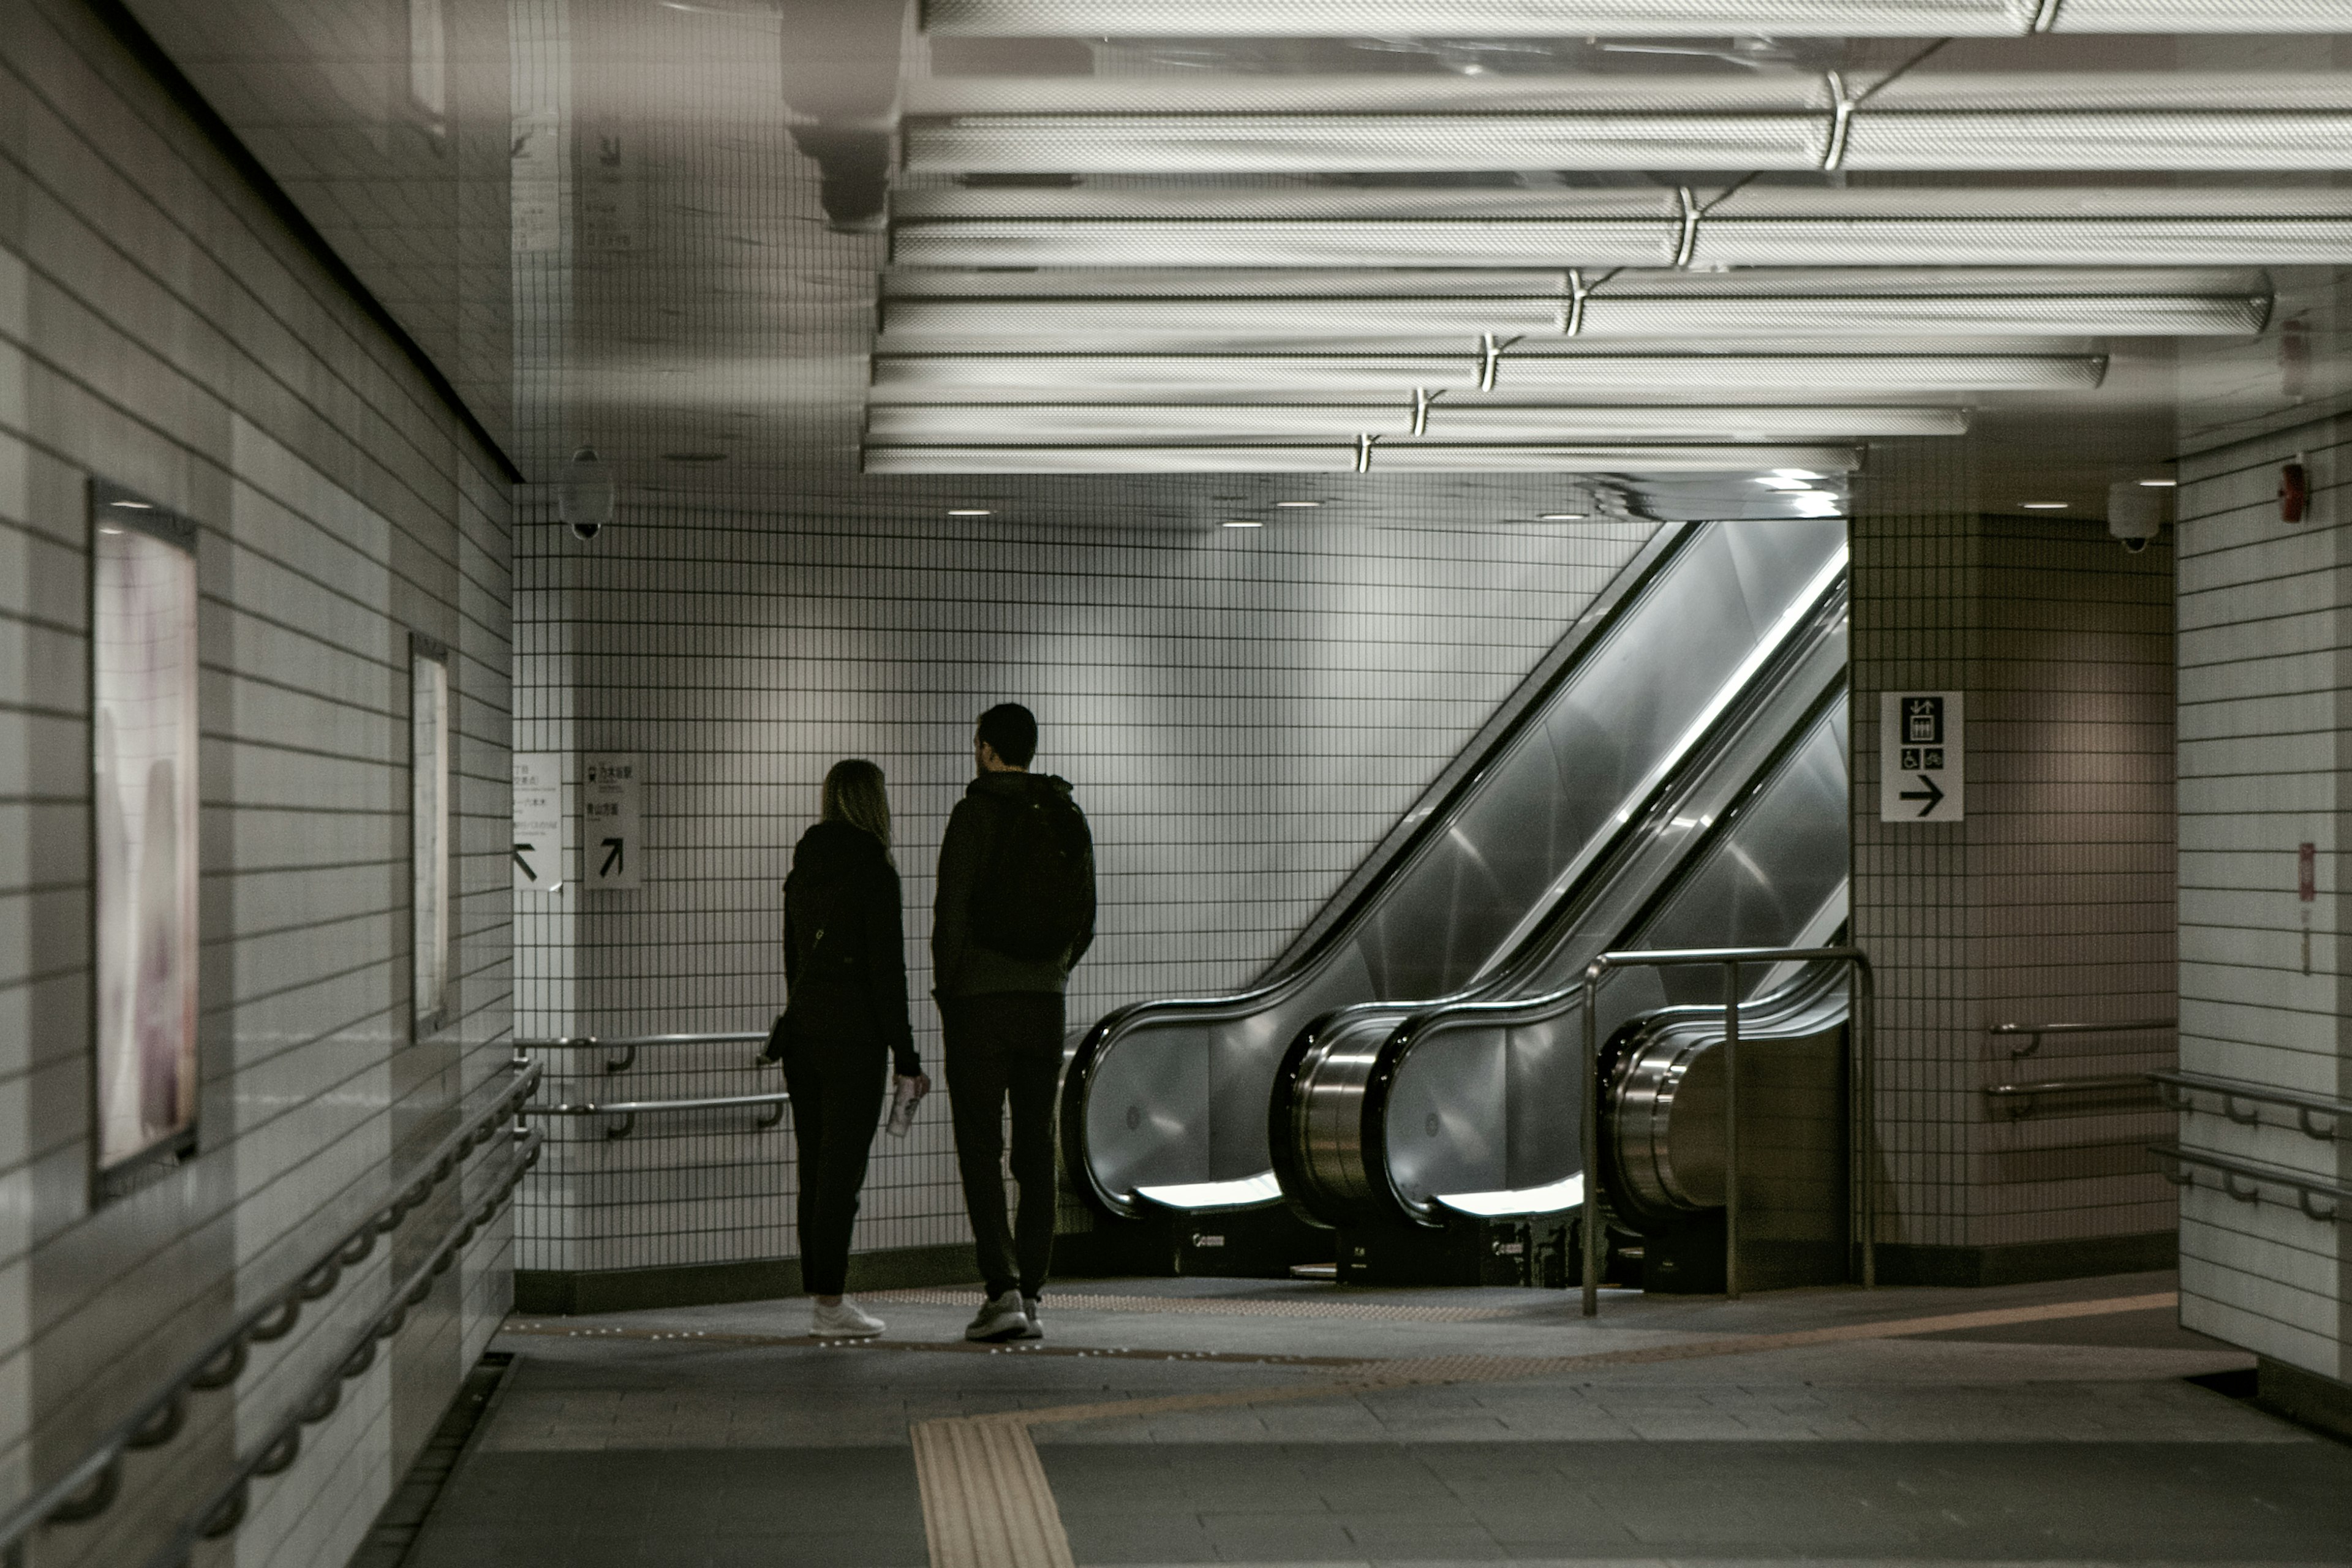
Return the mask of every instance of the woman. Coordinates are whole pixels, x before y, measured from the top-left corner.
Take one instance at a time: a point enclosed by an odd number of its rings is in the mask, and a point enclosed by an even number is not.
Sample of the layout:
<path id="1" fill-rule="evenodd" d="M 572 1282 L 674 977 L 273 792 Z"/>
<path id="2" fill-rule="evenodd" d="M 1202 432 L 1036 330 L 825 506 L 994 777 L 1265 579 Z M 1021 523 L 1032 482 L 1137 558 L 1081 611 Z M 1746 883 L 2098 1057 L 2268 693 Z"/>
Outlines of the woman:
<path id="1" fill-rule="evenodd" d="M 811 1335 L 830 1338 L 878 1336 L 886 1326 L 843 1296 L 854 1218 L 886 1088 L 886 1058 L 918 1096 L 929 1089 L 911 1040 L 898 876 L 889 851 L 890 820 L 882 772 L 868 760 L 837 762 L 824 780 L 820 820 L 801 837 L 785 888 L 784 956 L 789 999 L 784 1023 L 783 1063 L 794 1128 L 800 1182 L 798 1210 L 803 1288 L 814 1300 Z"/>

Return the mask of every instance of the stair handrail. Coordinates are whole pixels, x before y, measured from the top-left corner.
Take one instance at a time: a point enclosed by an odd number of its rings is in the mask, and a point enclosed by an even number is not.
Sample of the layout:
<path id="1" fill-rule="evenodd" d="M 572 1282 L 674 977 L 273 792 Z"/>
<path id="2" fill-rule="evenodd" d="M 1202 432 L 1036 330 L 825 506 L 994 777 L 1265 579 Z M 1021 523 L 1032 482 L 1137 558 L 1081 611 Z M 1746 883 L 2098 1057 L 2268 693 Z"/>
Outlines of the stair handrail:
<path id="1" fill-rule="evenodd" d="M 2147 1074 L 2172 1110 L 2192 1115 L 2197 1110 L 2193 1095 L 2201 1091 L 2220 1098 L 2223 1115 L 2240 1125 L 2261 1125 L 2259 1105 L 2268 1103 L 2296 1110 L 2298 1130 L 2316 1141 L 2332 1142 L 2352 1136 L 2352 1101 L 2317 1093 L 2210 1074 L 2174 1069 Z M 2315 1115 L 2332 1118 L 2330 1125 L 2324 1130 L 2313 1124 Z M 2236 1106 L 2239 1100 L 2252 1102 L 2256 1108 L 2242 1115 Z"/>
<path id="2" fill-rule="evenodd" d="M 189 1394 L 225 1388 L 235 1383 L 248 1363 L 251 1344 L 279 1341 L 292 1331 L 306 1304 L 320 1300 L 334 1290 L 346 1269 L 357 1264 L 456 1172 L 473 1150 L 494 1137 L 500 1123 L 510 1121 L 540 1081 L 542 1068 L 517 1056 L 504 1064 L 518 1075 L 479 1111 L 417 1163 L 389 1200 L 378 1205 L 301 1270 L 186 1359 L 126 1416 L 110 1426 L 74 1465 L 0 1518 L 0 1562 L 17 1551 L 37 1527 L 76 1522 L 98 1517 L 119 1495 L 123 1459 L 129 1452 L 161 1447 L 184 1429 Z"/>

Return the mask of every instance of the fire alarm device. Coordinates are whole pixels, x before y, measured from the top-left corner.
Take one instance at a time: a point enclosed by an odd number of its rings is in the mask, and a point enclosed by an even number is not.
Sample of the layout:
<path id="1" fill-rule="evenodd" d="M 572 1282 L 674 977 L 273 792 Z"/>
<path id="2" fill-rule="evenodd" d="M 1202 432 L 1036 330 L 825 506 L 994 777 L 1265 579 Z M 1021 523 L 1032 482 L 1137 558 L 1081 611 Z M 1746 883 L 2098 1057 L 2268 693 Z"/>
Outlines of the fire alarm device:
<path id="1" fill-rule="evenodd" d="M 2302 522 L 2306 515 L 2309 499 L 2308 473 L 2305 464 L 2298 458 L 2283 466 L 2278 498 L 2282 521 L 2290 523 Z"/>

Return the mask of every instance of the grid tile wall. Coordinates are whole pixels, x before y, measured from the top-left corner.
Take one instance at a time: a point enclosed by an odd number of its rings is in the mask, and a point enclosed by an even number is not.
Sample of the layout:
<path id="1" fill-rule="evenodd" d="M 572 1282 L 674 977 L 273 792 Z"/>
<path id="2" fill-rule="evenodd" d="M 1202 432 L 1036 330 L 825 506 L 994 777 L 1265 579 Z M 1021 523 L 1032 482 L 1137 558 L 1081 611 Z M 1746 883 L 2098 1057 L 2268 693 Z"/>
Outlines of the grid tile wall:
<path id="1" fill-rule="evenodd" d="M 1038 766 L 1073 779 L 1100 847 L 1102 934 L 1072 984 L 1073 1027 L 1129 1000 L 1231 990 L 1260 972 L 1653 530 L 1646 522 L 1460 529 L 1444 486 L 1424 490 L 1425 527 L 1280 522 L 1262 530 L 1124 532 L 960 521 L 928 524 L 626 508 L 617 525 L 587 547 L 543 521 L 518 529 L 518 749 L 638 752 L 645 757 L 647 879 L 640 890 L 518 895 L 520 1035 L 761 1029 L 783 999 L 776 955 L 780 886 L 828 765 L 844 755 L 873 757 L 890 781 L 920 1050 L 938 1060 L 927 949 L 935 854 L 948 816 L 971 773 L 970 725 L 994 700 L 1025 700 L 1044 727 Z M 717 1113 L 615 1141 L 580 1127 L 525 1188 L 523 1268 L 599 1269 L 791 1256 L 789 1132 L 744 1131 L 748 1112 Z M 905 1144 L 879 1139 L 856 1245 L 862 1250 L 945 1244 L 966 1237 L 943 1101 L 932 1103 Z M 748 1074 L 735 1048 L 613 1077 L 663 1093 L 743 1091 Z"/>
<path id="2" fill-rule="evenodd" d="M 2347 1038 L 2345 977 L 2352 967 L 2343 913 L 2348 754 L 2347 566 L 2352 563 L 2351 423 L 2341 417 L 2196 454 L 2182 462 L 2179 538 L 2181 1064 L 2184 1068 L 2352 1100 L 2352 1038 Z M 2182 1315 L 2189 1325 L 2290 1364 L 2340 1380 L 2352 1373 L 2352 1254 L 2340 1226 L 2309 1220 L 2290 1203 L 2238 1203 L 2206 1185 L 2181 1198 Z M 2210 1112 L 2180 1119 L 2181 1142 L 2286 1166 L 2352 1186 L 2352 1144 L 2315 1141 L 2286 1125 L 2240 1126 Z M 2283 521 L 2276 499 L 2281 466 L 2302 454 L 2313 477 L 2314 510 L 2301 525 Z M 2316 900 L 2298 900 L 2298 844 L 2316 846 Z"/>
<path id="3" fill-rule="evenodd" d="M 1958 443 L 1876 449 L 1854 516 L 1854 927 L 1880 969 L 1879 1129 L 1887 1195 L 1882 1240 L 1927 1247 L 1984 1248 L 2148 1234 L 2173 1223 L 2172 1195 L 2143 1147 L 2167 1126 L 2145 1094 L 2043 1099 L 2021 1117 L 1992 1110 L 1982 1089 L 1996 1082 L 2149 1070 L 2172 1062 L 2172 1038 L 2160 1032 L 2052 1040 L 2021 1062 L 1985 1031 L 2000 1022 L 2111 1021 L 2170 1016 L 2174 989 L 2171 557 L 2162 542 L 2133 556 L 2085 522 L 1983 514 L 1967 453 Z M 1878 694 L 1888 689 L 1960 689 L 1968 694 L 1968 818 L 1950 824 L 1882 824 L 1878 807 Z"/>
<path id="4" fill-rule="evenodd" d="M 508 500 L 499 474 L 417 372 L 79 4 L 26 0 L 0 41 L 0 1508 L 55 1477 L 239 1310 L 285 1284 L 453 1125 L 460 1096 L 501 1069 L 510 967 L 507 882 Z M 197 1158 L 102 1208 L 89 1205 L 88 526 L 84 487 L 93 474 L 129 486 L 200 523 L 202 1078 Z M 511 1295 L 505 1226 L 487 1229 L 286 1476 L 260 1487 L 235 1552 L 254 1564 L 341 1562 L 447 1401 Z M 432 1237 L 422 1214 L 244 1373 L 232 1395 L 200 1395 L 183 1436 L 130 1467 L 123 1500 L 96 1523 L 42 1534 L 31 1564 L 143 1563 L 237 1454 L 285 1413 Z M 453 649 L 458 849 L 452 1025 L 428 1040 L 410 1037 L 407 640 L 415 630 Z"/>

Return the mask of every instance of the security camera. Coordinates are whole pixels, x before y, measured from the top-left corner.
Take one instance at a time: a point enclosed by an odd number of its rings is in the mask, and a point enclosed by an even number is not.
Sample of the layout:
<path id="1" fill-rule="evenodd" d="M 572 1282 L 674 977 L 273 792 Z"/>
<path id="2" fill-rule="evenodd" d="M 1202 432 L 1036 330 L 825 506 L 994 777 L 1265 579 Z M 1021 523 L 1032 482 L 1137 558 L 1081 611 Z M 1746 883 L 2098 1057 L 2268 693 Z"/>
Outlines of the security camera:
<path id="1" fill-rule="evenodd" d="M 558 494 L 558 513 L 575 537 L 583 542 L 593 541 L 612 520 L 615 504 L 615 488 L 609 467 L 593 447 L 583 446 L 576 450 L 566 468 Z"/>
<path id="2" fill-rule="evenodd" d="M 2108 530 L 2129 553 L 2141 552 L 2156 538 L 2163 524 L 2168 489 L 2139 485 L 2137 481 L 2119 481 L 2110 485 L 2107 510 Z"/>

